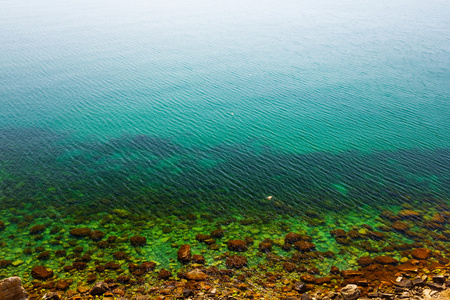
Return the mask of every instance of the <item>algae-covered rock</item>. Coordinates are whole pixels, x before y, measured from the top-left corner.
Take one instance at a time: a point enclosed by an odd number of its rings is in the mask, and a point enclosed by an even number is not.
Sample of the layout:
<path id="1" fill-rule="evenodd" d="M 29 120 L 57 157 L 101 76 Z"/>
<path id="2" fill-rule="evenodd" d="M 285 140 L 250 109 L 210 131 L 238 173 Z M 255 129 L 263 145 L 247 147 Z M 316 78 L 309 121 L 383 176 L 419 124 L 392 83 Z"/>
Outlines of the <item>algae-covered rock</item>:
<path id="1" fill-rule="evenodd" d="M 88 236 L 91 230 L 92 229 L 86 228 L 74 228 L 69 231 L 70 235 L 76 237 L 84 237 Z"/>

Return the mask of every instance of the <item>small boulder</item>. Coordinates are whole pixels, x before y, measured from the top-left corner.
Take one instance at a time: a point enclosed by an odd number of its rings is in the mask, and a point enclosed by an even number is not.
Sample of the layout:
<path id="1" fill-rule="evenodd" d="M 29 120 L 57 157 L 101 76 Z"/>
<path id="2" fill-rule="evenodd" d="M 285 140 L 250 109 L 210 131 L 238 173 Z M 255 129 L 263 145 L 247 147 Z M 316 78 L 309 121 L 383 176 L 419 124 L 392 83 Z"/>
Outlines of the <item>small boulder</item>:
<path id="1" fill-rule="evenodd" d="M 37 235 L 43 233 L 45 230 L 45 226 L 43 225 L 36 225 L 32 227 L 31 227 L 29 231 L 31 235 Z"/>
<path id="2" fill-rule="evenodd" d="M 94 296 L 98 295 L 102 295 L 109 290 L 109 288 L 108 284 L 103 281 L 98 281 L 100 282 L 96 282 L 94 286 L 90 289 L 89 294 L 93 295 Z"/>
<path id="3" fill-rule="evenodd" d="M 425 248 L 416 248 L 411 252 L 411 256 L 416 259 L 421 260 L 425 260 L 431 257 L 432 253 L 433 252 L 429 249 Z"/>
<path id="4" fill-rule="evenodd" d="M 289 232 L 285 237 L 285 243 L 288 244 L 292 244 L 296 242 L 301 240 L 302 239 L 302 235 L 297 233 Z"/>
<path id="5" fill-rule="evenodd" d="M 131 245 L 135 247 L 142 246 L 146 245 L 147 241 L 146 237 L 140 236 L 132 236 L 134 237 L 130 237 L 130 241 Z"/>
<path id="6" fill-rule="evenodd" d="M 357 300 L 360 295 L 360 291 L 356 284 L 349 284 L 340 290 L 341 294 L 344 299 L 345 300 Z"/>
<path id="7" fill-rule="evenodd" d="M 374 258 L 374 261 L 380 264 L 385 265 L 396 265 L 398 262 L 398 260 L 394 258 L 387 256 L 378 256 Z"/>
<path id="8" fill-rule="evenodd" d="M 301 240 L 303 241 L 298 241 L 294 243 L 294 247 L 298 250 L 304 252 L 313 251 L 311 250 L 315 249 L 315 244 L 311 242 Z"/>
<path id="9" fill-rule="evenodd" d="M 177 252 L 177 260 L 183 263 L 187 263 L 191 258 L 191 247 L 189 244 L 185 244 L 181 246 Z"/>
<path id="10" fill-rule="evenodd" d="M 341 229 L 338 229 L 330 231 L 330 234 L 335 238 L 345 238 L 347 237 L 347 233 L 343 230 Z"/>
<path id="11" fill-rule="evenodd" d="M 201 281 L 206 280 L 208 276 L 205 273 L 198 269 L 194 269 L 186 274 L 186 278 L 190 280 Z"/>
<path id="12" fill-rule="evenodd" d="M 171 273 L 171 272 L 165 269 L 161 269 L 159 273 L 158 274 L 158 278 L 161 279 L 165 280 L 169 279 L 172 274 Z"/>
<path id="13" fill-rule="evenodd" d="M 94 241 L 99 241 L 103 239 L 105 235 L 105 233 L 99 230 L 94 230 L 89 232 L 89 238 Z"/>
<path id="14" fill-rule="evenodd" d="M 246 257 L 237 255 L 232 255 L 226 258 L 226 265 L 228 269 L 240 269 L 247 265 L 248 261 Z"/>
<path id="15" fill-rule="evenodd" d="M 53 277 L 54 273 L 53 270 L 45 268 L 44 266 L 35 266 L 31 271 L 31 276 L 36 279 L 43 280 L 49 279 L 49 278 Z"/>
<path id="16" fill-rule="evenodd" d="M 259 244 L 258 249 L 260 252 L 264 253 L 268 253 L 272 251 L 272 245 L 271 243 L 267 243 L 263 242 Z"/>
<path id="17" fill-rule="evenodd" d="M 5 300 L 24 300 L 28 299 L 28 295 L 24 288 L 23 288 L 21 280 L 19 277 L 9 277 L 0 281 L 0 299 Z"/>
<path id="18" fill-rule="evenodd" d="M 231 240 L 227 242 L 227 246 L 230 251 L 243 252 L 247 250 L 248 248 L 246 241 L 240 240 Z"/>
<path id="19" fill-rule="evenodd" d="M 75 229 L 71 229 L 69 233 L 73 236 L 76 237 L 84 237 L 88 236 L 91 230 L 88 228 L 73 228 Z"/>
<path id="20" fill-rule="evenodd" d="M 204 264 L 205 262 L 206 261 L 204 256 L 202 255 L 193 255 L 192 259 L 194 263 L 200 264 Z"/>

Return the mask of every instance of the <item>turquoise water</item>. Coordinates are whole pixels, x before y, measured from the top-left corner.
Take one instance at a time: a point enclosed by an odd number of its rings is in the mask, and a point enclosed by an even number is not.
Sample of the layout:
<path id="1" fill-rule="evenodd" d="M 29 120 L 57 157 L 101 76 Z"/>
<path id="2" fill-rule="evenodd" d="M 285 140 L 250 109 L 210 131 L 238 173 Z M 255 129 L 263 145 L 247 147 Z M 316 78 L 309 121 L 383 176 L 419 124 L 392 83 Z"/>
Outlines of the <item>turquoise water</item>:
<path id="1" fill-rule="evenodd" d="M 8 1 L 0 1 L 0 202 L 4 206 L 3 219 L 31 211 L 45 219 L 57 210 L 71 213 L 82 206 L 82 215 L 106 213 L 115 208 L 162 217 L 209 212 L 215 220 L 225 215 L 307 216 L 309 210 L 320 212 L 326 221 L 331 216 L 351 215 L 344 228 L 371 222 L 384 209 L 397 211 L 403 206 L 431 213 L 436 206 L 449 204 L 450 180 L 450 7 L 449 1 L 283 1 L 279 3 L 272 1 L 137 1 L 132 3 L 123 1 Z"/>

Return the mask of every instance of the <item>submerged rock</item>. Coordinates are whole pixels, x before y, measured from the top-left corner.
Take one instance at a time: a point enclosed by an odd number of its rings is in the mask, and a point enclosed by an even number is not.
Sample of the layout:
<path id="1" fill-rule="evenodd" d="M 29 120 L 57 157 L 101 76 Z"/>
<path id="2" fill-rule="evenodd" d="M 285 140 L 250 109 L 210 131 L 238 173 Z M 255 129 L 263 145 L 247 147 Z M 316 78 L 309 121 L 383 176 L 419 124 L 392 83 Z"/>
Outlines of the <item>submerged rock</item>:
<path id="1" fill-rule="evenodd" d="M 311 242 L 307 241 L 298 241 L 294 243 L 294 247 L 298 250 L 304 252 L 312 251 L 315 247 L 315 244 Z"/>
<path id="2" fill-rule="evenodd" d="M 0 299 L 5 300 L 24 300 L 28 298 L 28 294 L 22 286 L 21 278 L 17 277 L 9 277 L 11 278 L 7 278 L 0 281 Z"/>
<path id="3" fill-rule="evenodd" d="M 247 242 L 242 240 L 231 240 L 227 242 L 227 246 L 230 251 L 243 252 L 247 250 L 248 248 Z"/>
<path id="4" fill-rule="evenodd" d="M 31 276 L 36 279 L 45 280 L 50 278 L 53 277 L 54 273 L 53 270 L 45 268 L 44 266 L 35 266 L 31 271 Z"/>
<path id="5" fill-rule="evenodd" d="M 285 243 L 288 244 L 292 244 L 298 241 L 302 240 L 302 235 L 297 233 L 289 232 L 285 237 Z"/>
<path id="6" fill-rule="evenodd" d="M 422 217 L 422 215 L 415 211 L 408 209 L 404 209 L 406 210 L 402 210 L 398 213 L 398 217 L 400 217 L 402 219 L 421 219 Z"/>
<path id="7" fill-rule="evenodd" d="M 40 234 L 45 231 L 45 226 L 43 225 L 36 225 L 32 227 L 31 227 L 29 231 L 31 235 L 36 235 Z"/>
<path id="8" fill-rule="evenodd" d="M 246 257 L 238 255 L 232 255 L 226 258 L 226 265 L 228 269 L 234 269 L 232 268 L 239 269 L 240 269 L 247 265 L 248 261 Z"/>
<path id="9" fill-rule="evenodd" d="M 416 259 L 421 260 L 425 260 L 431 257 L 432 253 L 431 250 L 424 248 L 416 248 L 411 252 L 411 256 Z"/>
<path id="10" fill-rule="evenodd" d="M 69 233 L 73 236 L 76 237 L 84 237 L 88 236 L 91 230 L 88 228 L 73 228 L 75 229 L 71 229 Z"/>
<path id="11" fill-rule="evenodd" d="M 375 261 L 380 264 L 385 265 L 391 264 L 394 265 L 398 263 L 398 260 L 394 258 L 387 256 L 378 256 L 374 258 L 374 262 Z"/>
<path id="12" fill-rule="evenodd" d="M 171 272 L 165 269 L 161 269 L 159 273 L 158 274 L 158 278 L 161 279 L 165 280 L 169 279 L 172 274 L 171 273 Z"/>
<path id="13" fill-rule="evenodd" d="M 134 237 L 130 237 L 130 241 L 131 245 L 135 247 L 140 246 L 144 246 L 146 243 L 147 242 L 146 237 L 140 236 L 132 236 Z"/>
<path id="14" fill-rule="evenodd" d="M 185 244 L 181 246 L 177 252 L 177 257 L 178 261 L 185 263 L 191 260 L 191 247 L 189 244 Z"/>

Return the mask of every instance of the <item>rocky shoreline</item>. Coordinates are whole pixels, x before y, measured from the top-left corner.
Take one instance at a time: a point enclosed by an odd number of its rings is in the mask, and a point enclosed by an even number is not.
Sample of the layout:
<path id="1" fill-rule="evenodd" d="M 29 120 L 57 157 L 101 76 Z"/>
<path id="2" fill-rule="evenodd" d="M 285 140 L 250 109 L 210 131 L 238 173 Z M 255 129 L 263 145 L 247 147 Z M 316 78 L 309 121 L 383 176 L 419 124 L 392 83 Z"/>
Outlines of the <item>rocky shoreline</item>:
<path id="1" fill-rule="evenodd" d="M 146 292 L 139 288 L 141 292 L 129 293 L 116 284 L 109 284 L 103 281 L 96 282 L 92 287 L 80 285 L 76 291 L 70 290 L 66 292 L 58 291 L 47 292 L 41 297 L 35 294 L 29 294 L 22 286 L 20 277 L 10 277 L 0 281 L 0 300 L 29 300 L 34 299 L 57 300 L 76 300 L 99 299 L 110 300 L 189 299 L 255 299 L 316 300 L 404 300 L 412 299 L 417 300 L 441 300 L 450 299 L 450 279 L 448 275 L 441 275 L 433 276 L 430 282 L 427 276 L 417 277 L 409 279 L 402 276 L 398 277 L 393 286 L 382 286 L 375 290 L 364 295 L 364 288 L 356 284 L 348 284 L 342 288 L 327 292 L 318 290 L 306 291 L 306 286 L 299 282 L 290 283 L 284 287 L 284 293 L 267 293 L 255 292 L 250 286 L 243 284 L 226 284 L 220 283 L 216 288 L 206 273 L 199 269 L 195 269 L 186 274 L 186 277 L 191 279 L 175 282 L 164 282 L 160 288 L 154 287 Z"/>
<path id="2" fill-rule="evenodd" d="M 215 224 L 208 215 L 190 215 L 171 219 L 149 219 L 147 215 L 135 216 L 123 210 L 116 211 L 111 215 L 105 215 L 98 224 L 88 219 L 67 219 L 70 223 L 65 229 L 51 222 L 36 221 L 35 215 L 25 216 L 26 223 L 15 217 L 10 217 L 7 223 L 1 222 L 3 252 L 13 258 L 0 260 L 1 277 L 10 279 L 1 282 L 3 287 L 11 285 L 15 288 L 4 288 L 0 299 L 20 299 L 7 295 L 13 291 L 24 294 L 17 276 L 21 277 L 28 300 L 47 299 L 83 300 L 88 299 L 127 300 L 164 299 L 287 299 L 317 300 L 396 299 L 446 299 L 450 285 L 450 252 L 448 247 L 450 208 L 441 206 L 438 213 L 413 211 L 407 207 L 397 212 L 381 211 L 376 226 L 367 225 L 367 218 L 350 228 L 341 221 L 327 228 L 325 221 L 318 213 L 308 213 L 311 219 L 307 226 L 284 222 L 267 223 L 255 218 L 218 220 Z M 165 252 L 154 252 L 157 242 Z M 6 246 L 12 249 L 11 253 L 5 253 Z M 18 240 L 25 243 L 13 247 Z M 405 237 L 412 238 L 412 242 L 406 242 Z M 82 226 L 83 222 L 94 227 Z"/>

